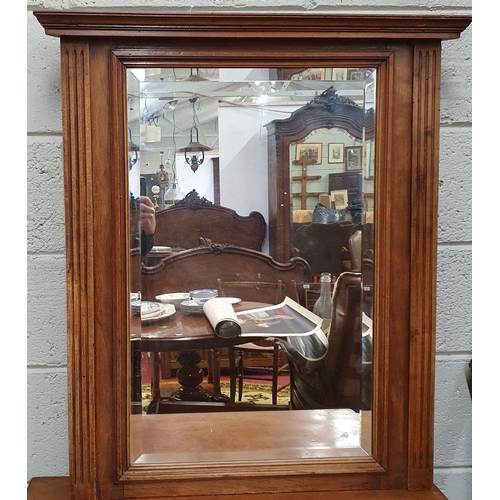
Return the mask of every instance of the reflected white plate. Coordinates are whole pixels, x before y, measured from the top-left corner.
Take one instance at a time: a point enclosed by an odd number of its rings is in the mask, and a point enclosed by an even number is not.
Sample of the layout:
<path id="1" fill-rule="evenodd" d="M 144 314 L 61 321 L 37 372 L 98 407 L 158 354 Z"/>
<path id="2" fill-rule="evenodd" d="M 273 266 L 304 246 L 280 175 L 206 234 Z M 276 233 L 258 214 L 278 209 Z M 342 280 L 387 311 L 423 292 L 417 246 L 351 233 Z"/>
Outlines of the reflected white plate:
<path id="1" fill-rule="evenodd" d="M 153 246 L 150 251 L 150 253 L 168 253 L 172 252 L 172 247 L 166 246 Z"/>
<path id="2" fill-rule="evenodd" d="M 242 300 L 241 298 L 233 297 L 220 297 L 227 300 L 232 304 L 236 304 L 241 302 Z"/>
<path id="3" fill-rule="evenodd" d="M 167 293 L 156 296 L 156 299 L 163 303 L 174 304 L 178 309 L 181 303 L 190 299 L 190 293 Z"/>

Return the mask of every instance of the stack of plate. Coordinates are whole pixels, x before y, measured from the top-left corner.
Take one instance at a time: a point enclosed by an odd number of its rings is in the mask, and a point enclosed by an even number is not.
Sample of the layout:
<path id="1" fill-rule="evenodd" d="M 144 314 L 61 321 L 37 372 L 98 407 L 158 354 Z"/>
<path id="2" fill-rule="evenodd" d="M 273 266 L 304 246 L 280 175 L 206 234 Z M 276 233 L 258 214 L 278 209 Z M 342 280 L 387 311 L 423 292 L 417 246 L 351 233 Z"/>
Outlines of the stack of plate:
<path id="1" fill-rule="evenodd" d="M 198 303 L 193 300 L 188 300 L 187 301 L 183 301 L 180 305 L 181 311 L 189 313 L 203 313 L 203 304 Z"/>
<path id="2" fill-rule="evenodd" d="M 141 294 L 139 293 L 132 293 L 130 294 L 131 306 L 131 312 L 133 316 L 137 316 L 140 314 L 141 310 Z"/>
<path id="3" fill-rule="evenodd" d="M 150 322 L 160 320 L 168 317 L 174 314 L 176 310 L 174 305 L 170 304 L 163 304 L 155 302 L 145 301 L 141 301 L 141 320 L 144 322 Z"/>

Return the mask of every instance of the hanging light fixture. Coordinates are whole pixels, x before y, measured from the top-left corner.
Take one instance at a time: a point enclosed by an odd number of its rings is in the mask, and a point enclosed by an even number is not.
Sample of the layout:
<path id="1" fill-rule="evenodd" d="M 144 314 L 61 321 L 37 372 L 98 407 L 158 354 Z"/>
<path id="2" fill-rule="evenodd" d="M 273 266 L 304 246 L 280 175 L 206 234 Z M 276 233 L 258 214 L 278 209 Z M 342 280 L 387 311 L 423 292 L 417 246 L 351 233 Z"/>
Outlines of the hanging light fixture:
<path id="1" fill-rule="evenodd" d="M 209 151 L 213 149 L 204 145 L 199 142 L 197 118 L 195 108 L 195 103 L 199 98 L 195 96 L 188 100 L 192 103 L 193 113 L 193 123 L 190 132 L 190 143 L 184 147 L 176 151 L 180 153 L 184 153 L 185 160 L 190 165 L 193 172 L 196 172 L 198 168 L 204 161 L 205 151 Z M 193 141 L 193 133 L 195 135 Z"/>
<path id="2" fill-rule="evenodd" d="M 137 163 L 139 156 L 140 147 L 132 141 L 132 131 L 130 127 L 128 128 L 129 136 L 128 146 L 129 158 L 129 169 L 133 169 L 131 168 Z"/>
<path id="3" fill-rule="evenodd" d="M 147 99 L 146 97 L 144 104 L 144 107 L 141 113 L 141 123 L 146 123 L 144 139 L 144 142 L 150 143 L 153 142 L 161 142 L 161 127 L 158 126 L 158 120 L 161 114 L 157 112 L 153 113 L 150 113 L 148 108 Z"/>
<path id="4" fill-rule="evenodd" d="M 157 182 L 159 190 L 157 194 L 157 200 L 159 200 L 159 208 L 164 208 L 164 195 L 168 186 L 169 182 L 169 175 L 164 166 L 163 161 L 163 156 L 164 152 L 160 150 L 160 162 L 159 169 L 157 172 Z"/>
<path id="5" fill-rule="evenodd" d="M 199 69 L 197 68 L 190 68 L 190 76 L 183 79 L 182 81 L 209 81 L 209 79 L 201 76 L 200 74 L 199 76 Z"/>
<path id="6" fill-rule="evenodd" d="M 161 127 L 158 126 L 154 123 L 153 123 L 146 126 L 145 135 L 145 142 L 160 142 L 161 140 Z"/>

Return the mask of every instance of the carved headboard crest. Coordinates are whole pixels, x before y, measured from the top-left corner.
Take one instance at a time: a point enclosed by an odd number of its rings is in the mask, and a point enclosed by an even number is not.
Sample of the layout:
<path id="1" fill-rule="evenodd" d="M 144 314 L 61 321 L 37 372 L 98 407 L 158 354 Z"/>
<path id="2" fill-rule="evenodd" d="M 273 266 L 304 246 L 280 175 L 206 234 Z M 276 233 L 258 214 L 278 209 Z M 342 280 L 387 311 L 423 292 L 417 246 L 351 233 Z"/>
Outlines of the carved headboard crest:
<path id="1" fill-rule="evenodd" d="M 320 105 L 324 107 L 327 111 L 331 112 L 333 107 L 338 104 L 359 107 L 352 99 L 343 96 L 339 96 L 334 86 L 331 86 L 318 96 L 311 100 L 306 106 L 311 106 Z"/>
<path id="2" fill-rule="evenodd" d="M 205 198 L 200 196 L 195 189 L 191 190 L 183 199 L 176 202 L 176 205 L 184 205 L 188 208 L 192 210 L 197 210 L 200 206 L 205 205 L 213 205 L 213 203 Z"/>
<path id="3" fill-rule="evenodd" d="M 232 244 L 220 243 L 213 243 L 210 239 L 206 238 L 200 237 L 200 247 L 205 247 L 210 248 L 211 252 L 216 255 L 217 255 L 223 252 L 225 248 L 229 247 L 233 247 L 236 246 Z"/>

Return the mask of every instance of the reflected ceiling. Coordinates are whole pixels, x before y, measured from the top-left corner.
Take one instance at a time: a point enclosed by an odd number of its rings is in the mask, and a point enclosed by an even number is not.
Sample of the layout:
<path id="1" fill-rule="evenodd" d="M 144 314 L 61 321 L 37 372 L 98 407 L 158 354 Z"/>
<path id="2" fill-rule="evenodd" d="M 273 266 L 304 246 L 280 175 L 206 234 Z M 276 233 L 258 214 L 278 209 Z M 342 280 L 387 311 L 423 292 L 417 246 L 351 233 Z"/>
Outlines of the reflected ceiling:
<path id="1" fill-rule="evenodd" d="M 217 124 L 219 108 L 225 106 L 259 107 L 264 105 L 268 109 L 275 107 L 279 109 L 290 106 L 290 111 L 283 111 L 284 118 L 297 108 L 304 105 L 333 85 L 340 96 L 348 97 L 360 105 L 365 106 L 373 101 L 373 96 L 366 95 L 367 89 L 365 80 L 332 80 L 333 69 L 321 69 L 321 75 L 316 74 L 314 69 L 304 70 L 279 81 L 277 70 L 245 69 L 223 69 L 157 68 L 153 69 L 138 69 L 130 71 L 140 81 L 140 90 L 136 93 L 129 93 L 129 126 L 136 124 L 160 126 L 165 130 L 175 128 L 176 134 L 183 135 L 188 141 L 190 128 L 193 122 L 192 103 L 188 100 L 195 96 L 199 98 L 196 103 L 196 114 L 200 129 L 200 141 L 217 150 L 218 134 Z M 141 143 L 143 150 L 158 150 L 162 148 L 159 143 Z M 129 85 L 129 90 L 135 86 Z"/>

